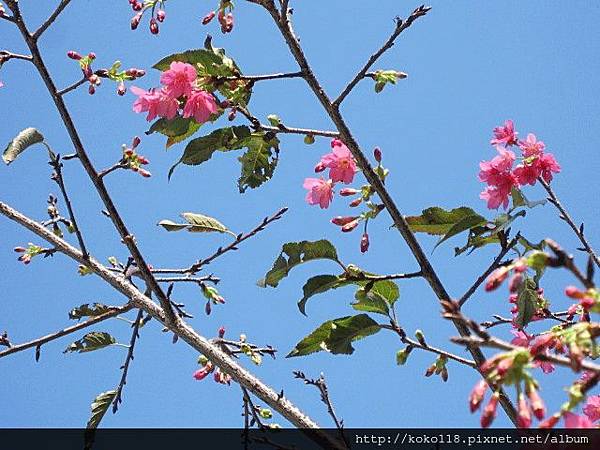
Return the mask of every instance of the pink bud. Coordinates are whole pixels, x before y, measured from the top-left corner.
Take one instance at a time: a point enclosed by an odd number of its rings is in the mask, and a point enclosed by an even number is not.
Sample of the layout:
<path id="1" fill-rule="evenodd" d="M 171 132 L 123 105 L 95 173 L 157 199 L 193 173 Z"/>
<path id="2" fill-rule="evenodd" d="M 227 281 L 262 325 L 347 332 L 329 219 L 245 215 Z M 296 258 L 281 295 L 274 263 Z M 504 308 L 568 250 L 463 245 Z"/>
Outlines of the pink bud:
<path id="1" fill-rule="evenodd" d="M 358 218 L 355 216 L 348 216 L 344 217 L 342 216 L 338 216 L 334 218 L 331 221 L 334 225 L 343 226 L 353 221 Z"/>
<path id="2" fill-rule="evenodd" d="M 96 74 L 92 74 L 88 77 L 88 81 L 92 84 L 94 85 L 98 85 L 100 84 L 100 80 L 98 76 Z"/>
<path id="3" fill-rule="evenodd" d="M 425 373 L 425 377 L 430 377 L 435 373 L 436 369 L 436 365 L 434 364 L 427 369 Z"/>
<path id="4" fill-rule="evenodd" d="M 147 178 L 151 177 L 151 173 L 148 171 L 142 168 L 139 168 L 138 171 L 139 174 L 146 178 Z"/>
<path id="5" fill-rule="evenodd" d="M 469 405 L 471 413 L 477 410 L 480 406 L 484 398 L 485 393 L 488 387 L 488 383 L 484 380 L 480 380 L 475 386 L 471 392 L 469 398 Z"/>
<path id="6" fill-rule="evenodd" d="M 362 202 L 362 198 L 358 197 L 360 198 L 355 199 L 349 203 L 350 208 L 351 207 L 355 207 L 359 206 Z"/>
<path id="7" fill-rule="evenodd" d="M 367 233 L 364 233 L 361 239 L 360 244 L 360 249 L 361 253 L 364 253 L 368 251 L 370 243 L 369 241 L 369 237 Z"/>
<path id="8" fill-rule="evenodd" d="M 211 313 L 211 305 L 210 301 L 207 301 L 206 305 L 205 306 L 205 311 L 206 315 L 210 315 Z"/>
<path id="9" fill-rule="evenodd" d="M 516 293 L 521 285 L 523 280 L 523 276 L 521 273 L 517 273 L 510 279 L 509 284 L 509 291 L 512 293 Z"/>
<path id="10" fill-rule="evenodd" d="M 499 398 L 499 393 L 495 391 L 489 402 L 484 409 L 481 418 L 481 426 L 484 428 L 488 428 L 493 421 L 496 415 L 497 405 Z"/>
<path id="11" fill-rule="evenodd" d="M 326 168 L 325 164 L 323 162 L 319 162 L 315 167 L 314 169 L 315 173 L 318 173 L 324 171 Z"/>
<path id="12" fill-rule="evenodd" d="M 215 11 L 210 11 L 202 20 L 202 24 L 205 25 L 206 25 L 212 21 L 215 16 Z"/>
<path id="13" fill-rule="evenodd" d="M 88 92 L 90 95 L 94 95 L 96 91 L 96 89 L 94 85 L 92 84 L 90 84 L 88 88 Z"/>
<path id="14" fill-rule="evenodd" d="M 162 23 L 165 19 L 166 18 L 166 14 L 164 10 L 159 10 L 156 15 L 156 19 L 160 22 Z"/>
<path id="15" fill-rule="evenodd" d="M 221 326 L 218 331 L 218 334 L 219 338 L 223 338 L 225 333 L 225 329 L 224 326 Z"/>
<path id="16" fill-rule="evenodd" d="M 374 150 L 374 157 L 377 162 L 380 163 L 382 159 L 382 155 L 381 151 L 379 147 L 376 147 Z"/>
<path id="17" fill-rule="evenodd" d="M 122 82 L 120 83 L 119 84 L 117 90 L 118 95 L 121 96 L 125 95 L 125 94 L 127 90 L 124 83 Z"/>
<path id="18" fill-rule="evenodd" d="M 532 387 L 527 392 L 528 397 L 531 402 L 531 407 L 535 415 L 538 420 L 542 420 L 546 413 L 545 405 L 544 404 L 536 389 Z"/>
<path id="19" fill-rule="evenodd" d="M 508 277 L 509 271 L 506 267 L 501 267 L 497 269 L 489 276 L 485 286 L 485 290 L 489 292 L 494 290 L 498 288 L 507 277 Z"/>
<path id="20" fill-rule="evenodd" d="M 351 196 L 360 193 L 360 191 L 356 189 L 350 188 L 342 188 L 339 193 L 342 196 Z"/>
<path id="21" fill-rule="evenodd" d="M 95 60 L 96 58 L 96 54 L 93 52 L 91 52 L 88 54 L 88 58 L 91 60 Z"/>
<path id="22" fill-rule="evenodd" d="M 538 427 L 542 429 L 547 429 L 552 428 L 557 424 L 560 419 L 560 415 L 554 415 L 539 424 Z"/>
<path id="23" fill-rule="evenodd" d="M 150 21 L 150 32 L 155 35 L 159 34 L 159 27 L 157 22 L 153 17 Z"/>
<path id="24" fill-rule="evenodd" d="M 139 136 L 135 136 L 133 139 L 132 144 L 132 149 L 135 149 L 141 142 L 141 138 Z"/>
<path id="25" fill-rule="evenodd" d="M 134 2 L 130 2 L 134 11 L 141 11 L 143 7 L 142 3 L 136 0 L 132 1 Z"/>
<path id="26" fill-rule="evenodd" d="M 16 247 L 15 246 L 14 251 L 18 253 L 22 253 L 26 252 L 26 249 L 23 247 Z"/>
<path id="27" fill-rule="evenodd" d="M 531 416 L 527 402 L 524 395 L 521 393 L 519 396 L 518 405 L 518 409 L 517 426 L 520 428 L 529 428 L 531 425 Z"/>
<path id="28" fill-rule="evenodd" d="M 142 16 L 142 14 L 141 13 L 137 13 L 131 20 L 130 25 L 132 30 L 136 30 L 138 27 L 140 23 Z"/>
<path id="29" fill-rule="evenodd" d="M 228 115 L 228 120 L 231 121 L 235 120 L 237 114 L 237 110 L 234 108 L 232 108 Z"/>
<path id="30" fill-rule="evenodd" d="M 132 156 L 134 152 L 133 149 L 129 148 L 127 148 L 126 150 L 125 148 L 124 154 L 125 156 L 130 157 Z"/>
<path id="31" fill-rule="evenodd" d="M 584 297 L 585 293 L 579 290 L 577 287 L 573 286 L 568 286 L 565 290 L 565 295 L 571 298 L 576 299 L 580 299 Z"/>
<path id="32" fill-rule="evenodd" d="M 145 157 L 141 155 L 138 155 L 138 163 L 142 165 L 146 165 L 149 164 L 149 160 Z"/>
<path id="33" fill-rule="evenodd" d="M 350 232 L 352 231 L 358 226 L 359 222 L 358 220 L 352 220 L 354 221 L 350 222 L 345 225 L 343 225 L 341 231 L 344 232 Z"/>
<path id="34" fill-rule="evenodd" d="M 70 59 L 77 60 L 79 60 L 83 57 L 77 52 L 72 50 L 68 52 L 67 55 Z"/>

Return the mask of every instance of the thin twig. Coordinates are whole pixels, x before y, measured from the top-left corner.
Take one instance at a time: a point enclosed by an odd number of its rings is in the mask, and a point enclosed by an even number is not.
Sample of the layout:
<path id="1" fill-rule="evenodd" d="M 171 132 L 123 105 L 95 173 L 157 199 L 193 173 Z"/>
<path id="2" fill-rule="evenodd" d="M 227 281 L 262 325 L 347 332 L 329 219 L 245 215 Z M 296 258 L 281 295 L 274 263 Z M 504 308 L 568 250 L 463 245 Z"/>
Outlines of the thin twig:
<path id="1" fill-rule="evenodd" d="M 260 2 L 270 14 L 281 33 L 300 68 L 305 74 L 305 80 L 321 104 L 340 133 L 340 138 L 346 145 L 356 160 L 367 181 L 380 198 L 391 217 L 396 228 L 406 243 L 421 268 L 423 275 L 440 302 L 446 301 L 451 298 L 438 276 L 403 215 L 390 195 L 383 182 L 376 173 L 354 137 L 340 111 L 332 102 L 312 70 L 294 31 L 288 14 L 281 15 L 272 2 Z M 500 403 L 513 424 L 517 425 L 517 411 L 507 395 L 500 390 Z M 476 347 L 469 347 L 469 351 L 479 367 L 485 361 L 485 357 L 480 349 Z M 452 321 L 459 333 L 464 336 L 468 336 L 471 332 L 461 321 Z M 426 7 L 416 8 L 414 14 L 422 15 L 428 11 Z M 369 64 L 362 69 L 366 72 L 370 68 Z"/>
<path id="2" fill-rule="evenodd" d="M 550 239 L 545 239 L 545 242 L 557 257 L 548 260 L 548 265 L 552 267 L 564 267 L 569 271 L 588 289 L 595 287 L 595 283 L 582 273 L 575 263 L 573 256 L 569 254 L 564 250 L 554 241 Z"/>
<path id="3" fill-rule="evenodd" d="M 67 192 L 62 171 L 63 166 L 59 156 L 54 155 L 49 146 L 47 146 L 50 157 L 50 163 L 54 170 L 54 173 L 51 178 L 57 183 L 61 192 L 69 214 L 69 219 L 71 223 L 71 228 L 73 228 L 78 240 L 83 255 L 87 258 L 88 252 L 85 245 L 82 233 L 77 222 L 70 199 Z"/>
<path id="4" fill-rule="evenodd" d="M 216 81 L 217 83 L 221 82 L 241 80 L 252 81 L 261 81 L 281 79 L 297 78 L 301 78 L 304 74 L 300 71 L 296 72 L 288 73 L 280 73 L 261 75 L 241 75 L 225 77 L 216 77 Z"/>
<path id="5" fill-rule="evenodd" d="M 45 31 L 57 18 L 62 11 L 67 7 L 71 0 L 61 0 L 60 4 L 59 4 L 55 10 L 42 24 L 32 35 L 32 37 L 36 42 L 39 38 Z"/>
<path id="6" fill-rule="evenodd" d="M 133 305 L 129 304 L 120 307 L 113 307 L 108 311 L 100 315 L 91 318 L 85 321 L 63 329 L 56 332 L 33 340 L 25 343 L 14 345 L 0 352 L 0 358 L 35 347 L 40 347 L 44 344 L 96 324 L 105 320 L 115 317 L 128 311 L 133 308 Z"/>
<path id="7" fill-rule="evenodd" d="M 127 164 L 122 161 L 119 161 L 119 162 L 106 169 L 105 169 L 98 173 L 98 178 L 103 178 L 114 171 L 128 167 L 127 166 Z"/>
<path id="8" fill-rule="evenodd" d="M 134 357 L 134 351 L 135 345 L 139 336 L 139 330 L 143 319 L 144 311 L 140 309 L 132 326 L 133 329 L 127 354 L 124 364 L 122 367 L 122 375 L 118 386 L 116 390 L 116 394 L 113 401 L 113 413 L 117 412 L 120 403 L 122 403 L 122 393 L 127 381 L 127 377 L 130 364 Z"/>
<path id="9" fill-rule="evenodd" d="M 56 95 L 62 96 L 74 90 L 80 86 L 88 82 L 88 79 L 84 77 L 78 81 L 63 89 L 58 91 Z"/>
<path id="10" fill-rule="evenodd" d="M 185 283 L 189 283 L 202 284 L 206 282 L 219 283 L 220 279 L 211 274 L 206 276 L 198 277 L 193 277 L 189 276 L 181 277 L 166 277 L 156 278 L 156 281 L 162 283 L 178 283 L 180 282 Z"/>
<path id="11" fill-rule="evenodd" d="M 477 290 L 490 274 L 496 270 L 501 264 L 502 260 L 505 256 L 518 242 L 521 236 L 518 232 L 513 239 L 504 247 L 503 247 L 498 255 L 491 264 L 485 271 L 462 296 L 459 301 L 459 305 L 462 307 Z"/>
<path id="12" fill-rule="evenodd" d="M 362 273 L 356 277 L 352 276 L 347 278 L 354 280 L 359 280 L 380 281 L 402 279 L 407 279 L 418 278 L 423 276 L 422 271 L 416 271 L 418 272 L 406 273 L 401 273 L 385 275 L 373 275 Z"/>
<path id="13" fill-rule="evenodd" d="M 12 59 L 17 59 L 32 62 L 33 59 L 31 55 L 27 55 L 19 54 L 11 52 L 5 50 L 1 50 L 3 51 L 0 51 L 0 64 L 8 61 Z"/>
<path id="14" fill-rule="evenodd" d="M 548 194 L 548 201 L 554 205 L 560 213 L 560 218 L 566 222 L 571 228 L 579 239 L 583 246 L 583 250 L 587 252 L 595 262 L 596 266 L 600 267 L 600 259 L 599 257 L 585 237 L 583 223 L 578 227 L 575 223 L 562 204 L 551 187 L 543 178 L 539 177 L 538 180 Z"/>
<path id="15" fill-rule="evenodd" d="M 305 135 L 314 136 L 330 137 L 334 138 L 339 137 L 339 133 L 335 131 L 326 131 L 322 130 L 291 127 L 281 124 L 276 127 L 263 124 L 255 116 L 250 113 L 248 109 L 240 106 L 236 106 L 236 109 L 251 123 L 253 128 L 258 131 L 264 131 L 276 133 Z"/>
<path id="16" fill-rule="evenodd" d="M 363 67 L 344 89 L 340 95 L 333 102 L 332 104 L 336 109 L 350 93 L 353 89 L 366 75 L 369 70 L 382 55 L 394 45 L 395 41 L 403 31 L 410 27 L 415 20 L 427 14 L 427 12 L 432 8 L 428 7 L 422 6 L 413 11 L 413 12 L 406 21 L 402 21 L 400 18 L 396 18 L 396 25 L 395 29 L 391 35 L 381 48 L 372 55 Z"/>
<path id="17" fill-rule="evenodd" d="M 134 236 L 128 230 L 102 180 L 99 176 L 85 149 L 68 109 L 63 99 L 59 94 L 54 82 L 42 57 L 36 40 L 30 33 L 22 17 L 18 2 L 14 0 L 6 0 L 6 4 L 10 9 L 21 34 L 31 53 L 32 60 L 53 100 L 74 147 L 79 160 L 95 187 L 107 211 L 110 218 L 126 246 L 140 269 L 141 275 L 149 287 L 156 295 L 162 307 L 165 311 L 167 321 L 175 323 L 179 320 L 164 292 L 149 270 L 144 258 L 136 243 Z M 57 9 L 58 13 L 68 4 L 68 0 L 63 0 Z M 47 22 L 52 23 L 58 14 L 52 14 Z M 42 26 L 38 31 L 42 32 L 46 29 Z"/>

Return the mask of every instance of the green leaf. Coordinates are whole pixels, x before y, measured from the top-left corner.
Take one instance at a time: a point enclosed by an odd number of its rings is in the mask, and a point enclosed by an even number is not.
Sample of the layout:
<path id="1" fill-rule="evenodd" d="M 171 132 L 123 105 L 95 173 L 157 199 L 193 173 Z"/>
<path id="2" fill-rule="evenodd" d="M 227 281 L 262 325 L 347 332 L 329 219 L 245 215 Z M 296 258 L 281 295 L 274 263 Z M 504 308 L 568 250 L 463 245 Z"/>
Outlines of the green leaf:
<path id="1" fill-rule="evenodd" d="M 4 162 L 8 165 L 14 161 L 21 153 L 31 146 L 43 142 L 44 138 L 40 132 L 34 128 L 26 128 L 17 135 L 13 140 L 9 142 L 3 153 L 2 158 Z"/>
<path id="2" fill-rule="evenodd" d="M 386 303 L 391 307 L 399 297 L 399 289 L 396 283 L 390 280 L 380 280 L 373 283 L 367 283 L 363 289 L 368 299 L 372 299 L 376 298 Z"/>
<path id="3" fill-rule="evenodd" d="M 376 313 L 384 315 L 389 317 L 389 307 L 387 303 L 383 300 L 381 296 L 375 295 L 369 295 L 364 293 L 364 288 L 360 288 L 356 293 L 355 297 L 357 301 L 351 305 L 355 310 Z"/>
<path id="4" fill-rule="evenodd" d="M 319 275 L 308 279 L 303 288 L 303 297 L 298 303 L 298 307 L 302 314 L 306 315 L 305 308 L 306 308 L 306 304 L 311 297 L 318 294 L 323 293 L 329 290 L 352 284 L 353 282 L 346 279 L 346 277 L 342 275 L 338 276 L 334 275 Z"/>
<path id="5" fill-rule="evenodd" d="M 75 320 L 79 320 L 85 317 L 95 317 L 103 314 L 113 310 L 113 308 L 100 303 L 94 303 L 92 304 L 84 304 L 72 309 L 69 313 L 69 318 Z"/>
<path id="6" fill-rule="evenodd" d="M 467 207 L 461 207 L 453 209 L 449 211 L 443 209 L 439 207 L 432 207 L 422 211 L 422 215 L 406 217 L 406 220 L 413 232 L 424 232 L 431 235 L 438 235 L 442 236 L 446 235 L 452 231 L 454 227 L 462 221 L 469 217 L 478 218 L 483 221 L 485 221 L 484 217 L 479 216 L 475 211 Z"/>
<path id="7" fill-rule="evenodd" d="M 97 428 L 102 419 L 108 410 L 116 395 L 118 391 L 114 390 L 112 390 L 99 394 L 94 400 L 91 406 L 92 413 L 90 419 L 88 420 L 87 427 L 89 429 L 93 429 Z"/>
<path id="8" fill-rule="evenodd" d="M 248 147 L 247 152 L 238 159 L 242 163 L 241 175 L 238 181 L 238 186 L 240 193 L 244 193 L 248 188 L 256 188 L 272 178 L 273 174 L 278 162 L 279 144 L 279 139 L 275 136 L 268 138 L 267 135 L 259 133 L 253 133 L 252 136 L 244 141 L 244 146 Z"/>
<path id="9" fill-rule="evenodd" d="M 324 323 L 298 343 L 295 347 L 286 357 L 291 357 L 302 356 L 324 350 L 336 354 L 351 354 L 355 351 L 351 344 L 355 341 L 377 333 L 381 327 L 365 313 L 360 315 L 344 317 L 328 321 Z"/>
<path id="10" fill-rule="evenodd" d="M 485 225 L 487 223 L 487 219 L 477 214 L 468 214 L 452 226 L 448 232 L 438 241 L 434 247 L 434 249 L 444 242 L 450 238 L 467 230 Z"/>
<path id="11" fill-rule="evenodd" d="M 162 118 L 155 122 L 145 134 L 151 134 L 157 132 L 168 137 L 166 145 L 166 149 L 177 143 L 181 142 L 196 133 L 199 129 L 202 126 L 192 118 L 184 118 L 177 116 L 170 120 Z"/>
<path id="12" fill-rule="evenodd" d="M 334 261 L 338 260 L 336 249 L 328 240 L 320 240 L 318 241 L 310 241 L 292 242 L 284 244 L 281 252 L 275 261 L 271 270 L 266 274 L 264 279 L 258 281 L 258 285 L 262 287 L 270 286 L 275 288 L 281 280 L 288 275 L 291 269 L 302 263 L 317 259 L 328 259 Z"/>
<path id="13" fill-rule="evenodd" d="M 275 127 L 279 126 L 281 124 L 281 120 L 280 119 L 277 115 L 273 114 L 269 115 L 268 114 L 267 118 L 270 124 Z"/>
<path id="14" fill-rule="evenodd" d="M 180 231 L 186 229 L 190 232 L 211 232 L 228 233 L 234 236 L 236 235 L 219 221 L 211 217 L 200 214 L 187 212 L 181 214 L 182 218 L 188 223 L 183 224 L 174 222 L 170 220 L 163 220 L 158 223 L 158 225 L 163 227 L 168 231 Z"/>
<path id="15" fill-rule="evenodd" d="M 63 352 L 64 353 L 74 352 L 83 353 L 98 350 L 116 343 L 116 339 L 108 333 L 104 332 L 91 332 L 69 345 Z"/>
<path id="16" fill-rule="evenodd" d="M 536 201 L 529 201 L 520 189 L 513 187 L 511 191 L 512 202 L 513 204 L 513 209 L 523 206 L 525 206 L 530 209 L 541 205 L 545 205 L 547 201 L 544 199 Z"/>
<path id="17" fill-rule="evenodd" d="M 526 278 L 522 284 L 517 298 L 518 314 L 514 324 L 520 329 L 525 328 L 531 321 L 537 309 L 538 296 L 535 283 L 530 278 Z"/>
<path id="18" fill-rule="evenodd" d="M 216 130 L 206 136 L 194 139 L 187 144 L 180 162 L 186 165 L 198 165 L 210 159 L 215 151 L 224 151 L 237 150 L 243 148 L 243 144 L 251 135 L 250 129 L 246 126 L 236 126 L 232 127 L 228 127 Z"/>

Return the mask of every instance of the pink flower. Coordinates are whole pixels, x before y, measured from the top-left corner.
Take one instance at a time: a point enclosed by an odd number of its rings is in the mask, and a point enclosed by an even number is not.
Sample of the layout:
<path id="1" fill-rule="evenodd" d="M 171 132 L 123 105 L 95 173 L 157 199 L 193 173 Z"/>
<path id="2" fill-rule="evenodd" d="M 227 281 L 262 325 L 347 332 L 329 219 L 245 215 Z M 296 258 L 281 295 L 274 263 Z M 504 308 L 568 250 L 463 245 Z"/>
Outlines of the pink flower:
<path id="1" fill-rule="evenodd" d="M 544 180 L 548 183 L 553 179 L 552 173 L 560 173 L 561 169 L 553 154 L 549 153 L 545 153 L 540 157 L 539 162 L 541 171 L 541 175 Z"/>
<path id="2" fill-rule="evenodd" d="M 516 176 L 509 172 L 504 175 L 502 180 L 497 185 L 489 186 L 483 191 L 480 194 L 480 198 L 486 201 L 489 209 L 498 209 L 501 205 L 506 209 L 509 203 L 509 198 L 513 189 L 517 184 Z"/>
<path id="3" fill-rule="evenodd" d="M 303 187 L 308 190 L 306 197 L 306 201 L 311 205 L 319 204 L 322 209 L 328 208 L 333 198 L 333 181 L 314 178 L 306 178 L 304 181 Z"/>
<path id="4" fill-rule="evenodd" d="M 535 135 L 530 132 L 527 137 L 526 141 L 519 141 L 518 145 L 522 151 L 525 158 L 528 158 L 534 156 L 541 156 L 545 148 L 545 145 L 543 141 L 538 141 Z"/>
<path id="5" fill-rule="evenodd" d="M 528 164 L 524 163 L 517 166 L 514 171 L 514 174 L 520 186 L 521 185 L 534 185 L 541 173 L 540 159 L 536 158 L 535 160 Z"/>
<path id="6" fill-rule="evenodd" d="M 565 412 L 563 416 L 565 421 L 565 428 L 595 428 L 592 422 L 589 418 L 585 416 L 581 416 L 570 412 Z"/>
<path id="7" fill-rule="evenodd" d="M 519 428 L 529 428 L 531 425 L 531 415 L 529 410 L 529 406 L 524 395 L 522 393 L 519 395 L 518 408 L 518 413 L 517 424 Z"/>
<path id="8" fill-rule="evenodd" d="M 469 406 L 472 413 L 479 408 L 484 398 L 485 393 L 488 387 L 487 381 L 483 380 L 479 380 L 474 387 L 470 394 L 469 399 Z"/>
<path id="9" fill-rule="evenodd" d="M 173 119 L 177 114 L 179 106 L 178 101 L 174 98 L 168 96 L 164 90 L 160 90 L 152 89 L 148 91 L 132 86 L 130 90 L 134 94 L 138 96 L 138 98 L 133 105 L 133 110 L 137 113 L 148 112 L 146 119 L 147 121 L 151 121 L 158 116 L 168 119 Z"/>
<path id="10" fill-rule="evenodd" d="M 511 340 L 511 344 L 523 347 L 528 347 L 530 342 L 533 338 L 529 336 L 523 331 L 519 330 L 519 331 L 512 330 L 510 331 L 515 337 Z"/>
<path id="11" fill-rule="evenodd" d="M 201 124 L 209 120 L 211 114 L 215 114 L 218 109 L 217 105 L 212 95 L 205 91 L 201 90 L 193 90 L 188 98 L 183 110 L 183 117 L 186 118 L 193 117 L 197 122 Z"/>
<path id="12" fill-rule="evenodd" d="M 584 413 L 590 421 L 595 422 L 600 420 L 600 395 L 596 395 L 588 398 L 585 406 L 583 409 Z"/>
<path id="13" fill-rule="evenodd" d="M 533 366 L 537 368 L 541 368 L 542 372 L 546 374 L 552 373 L 555 369 L 555 365 L 547 361 L 540 361 L 536 360 L 533 362 Z"/>
<path id="14" fill-rule="evenodd" d="M 482 161 L 480 164 L 479 180 L 490 185 L 497 185 L 502 184 L 508 172 L 510 171 L 515 160 L 515 155 L 512 151 L 499 147 L 495 147 L 500 154 L 489 161 Z"/>
<path id="15" fill-rule="evenodd" d="M 514 131 L 514 124 L 512 120 L 507 120 L 503 126 L 499 126 L 493 129 L 494 139 L 490 140 L 491 145 L 504 145 L 508 146 L 513 145 L 517 143 L 517 135 L 519 134 Z"/>
<path id="16" fill-rule="evenodd" d="M 161 74 L 160 81 L 165 87 L 167 93 L 172 97 L 177 98 L 183 95 L 188 96 L 191 94 L 194 83 L 197 77 L 197 73 L 195 69 L 192 65 L 185 63 L 175 61 L 170 63 L 170 68 Z"/>
<path id="17" fill-rule="evenodd" d="M 350 151 L 344 143 L 337 139 L 333 139 L 331 144 L 332 148 L 332 152 L 323 156 L 320 163 L 316 167 L 325 167 L 330 169 L 329 175 L 333 182 L 343 182 L 347 184 L 351 183 L 357 170 L 356 163 Z"/>

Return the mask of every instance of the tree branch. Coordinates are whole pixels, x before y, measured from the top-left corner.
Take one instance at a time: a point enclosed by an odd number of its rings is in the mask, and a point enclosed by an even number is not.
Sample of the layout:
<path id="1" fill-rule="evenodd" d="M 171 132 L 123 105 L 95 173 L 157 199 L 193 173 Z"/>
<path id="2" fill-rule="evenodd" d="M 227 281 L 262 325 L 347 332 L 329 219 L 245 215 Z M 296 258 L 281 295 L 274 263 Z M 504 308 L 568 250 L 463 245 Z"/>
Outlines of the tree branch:
<path id="1" fill-rule="evenodd" d="M 554 205 L 560 213 L 559 217 L 569 225 L 583 245 L 583 250 L 588 253 L 596 265 L 600 268 L 600 259 L 588 241 L 584 234 L 584 228 L 583 223 L 578 227 L 561 203 L 551 187 L 543 178 L 539 177 L 538 180 L 548 194 L 548 201 Z"/>
<path id="2" fill-rule="evenodd" d="M 62 96 L 74 90 L 80 86 L 88 82 L 88 79 L 84 77 L 78 81 L 63 89 L 57 92 L 57 95 Z"/>
<path id="3" fill-rule="evenodd" d="M 12 59 L 17 59 L 32 62 L 32 57 L 31 55 L 27 55 L 19 54 L 11 52 L 5 50 L 1 50 L 3 51 L 0 51 L 0 65 Z"/>
<path id="4" fill-rule="evenodd" d="M 301 78 L 305 75 L 300 71 L 296 72 L 286 73 L 280 73 L 261 75 L 241 75 L 226 77 L 217 77 L 216 80 L 217 83 L 221 82 L 241 80 L 250 81 L 261 81 L 281 79 Z"/>
<path id="5" fill-rule="evenodd" d="M 112 200 L 102 180 L 89 158 L 67 107 L 57 90 L 53 80 L 42 58 L 37 42 L 29 32 L 21 14 L 17 0 L 7 0 L 7 5 L 11 10 L 17 26 L 32 55 L 32 60 L 56 106 L 74 147 L 79 160 L 95 187 L 106 208 L 109 216 L 139 268 L 143 278 L 149 287 L 156 295 L 162 307 L 165 311 L 167 321 L 176 323 L 179 319 L 174 312 L 170 302 L 150 271 L 137 245 L 134 237 L 129 231 Z M 59 13 L 69 1 L 63 0 L 57 9 Z M 51 24 L 58 14 L 53 15 L 48 20 Z"/>
<path id="6" fill-rule="evenodd" d="M 300 68 L 305 74 L 304 78 L 317 98 L 324 108 L 340 133 L 340 138 L 348 147 L 368 182 L 373 188 L 390 214 L 395 226 L 408 246 L 418 263 L 425 278 L 440 301 L 445 301 L 451 298 L 439 278 L 406 221 L 388 192 L 382 181 L 377 175 L 352 134 L 337 106 L 333 104 L 313 72 L 306 58 L 292 27 L 288 15 L 281 16 L 272 2 L 267 1 L 261 4 L 268 10 L 280 31 Z M 501 392 L 500 403 L 511 421 L 517 425 L 517 413 L 514 406 L 504 392 Z M 485 361 L 485 357 L 478 347 L 468 347 L 478 367 Z M 462 336 L 470 336 L 469 330 L 461 321 L 453 321 L 454 325 Z"/>
<path id="7" fill-rule="evenodd" d="M 338 108 L 343 101 L 351 92 L 354 88 L 367 74 L 369 70 L 382 55 L 394 45 L 395 41 L 403 31 L 410 27 L 415 20 L 427 14 L 431 7 L 420 6 L 414 10 L 406 21 L 396 17 L 396 27 L 394 31 L 381 48 L 372 55 L 363 67 L 344 89 L 342 92 L 333 103 L 334 108 Z"/>
<path id="8" fill-rule="evenodd" d="M 37 41 L 39 38 L 46 30 L 57 18 L 63 10 L 67 7 L 71 0 L 61 0 L 60 4 L 59 4 L 55 10 L 42 24 L 32 35 L 33 41 Z"/>
<path id="9" fill-rule="evenodd" d="M 292 403 L 245 369 L 218 347 L 199 334 L 188 324 L 182 320 L 175 322 L 169 321 L 164 310 L 137 289 L 125 278 L 112 272 L 91 256 L 87 261 L 80 251 L 36 222 L 0 201 L 0 214 L 28 229 L 43 239 L 55 246 L 56 250 L 68 256 L 78 262 L 86 265 L 97 275 L 130 300 L 131 304 L 135 307 L 141 309 L 163 324 L 198 352 L 203 354 L 235 381 L 247 389 L 278 412 L 295 426 L 301 429 L 318 429 L 319 425 L 301 411 Z M 307 435 L 320 445 L 334 449 L 340 448 L 339 443 L 325 433 L 316 430 L 312 432 L 307 431 Z"/>
<path id="10" fill-rule="evenodd" d="M 14 345 L 0 352 L 0 358 L 7 356 L 11 354 L 26 350 L 30 348 L 37 347 L 57 339 L 93 325 L 108 319 L 113 318 L 132 309 L 134 305 L 129 304 L 119 307 L 114 307 L 109 311 L 100 315 L 96 316 L 72 326 L 68 327 L 56 332 L 39 338 L 22 344 Z"/>
<path id="11" fill-rule="evenodd" d="M 326 131 L 314 129 L 310 129 L 293 127 L 289 127 L 283 124 L 276 127 L 263 124 L 253 115 L 245 108 L 238 106 L 235 108 L 246 117 L 256 131 L 264 131 L 276 133 L 291 134 L 295 134 L 315 136 L 330 137 L 334 138 L 339 137 L 339 133 L 334 131 Z"/>
<path id="12" fill-rule="evenodd" d="M 518 232 L 513 239 L 504 247 L 502 249 L 498 255 L 491 264 L 486 270 L 462 296 L 459 301 L 459 305 L 462 307 L 471 296 L 475 293 L 482 283 L 486 280 L 489 275 L 501 265 L 502 260 L 505 256 L 518 242 L 521 236 Z"/>

